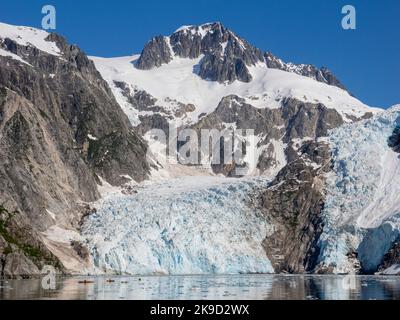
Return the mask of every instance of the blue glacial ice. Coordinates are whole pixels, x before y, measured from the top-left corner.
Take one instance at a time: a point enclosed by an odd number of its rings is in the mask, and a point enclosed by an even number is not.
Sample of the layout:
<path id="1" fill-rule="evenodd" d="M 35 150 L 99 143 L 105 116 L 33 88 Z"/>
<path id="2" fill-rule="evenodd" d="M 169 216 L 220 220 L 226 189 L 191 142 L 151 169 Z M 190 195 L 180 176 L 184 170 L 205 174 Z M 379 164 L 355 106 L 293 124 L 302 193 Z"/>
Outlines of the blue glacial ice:
<path id="1" fill-rule="evenodd" d="M 372 118 L 353 124 L 347 124 L 333 130 L 329 134 L 328 141 L 332 150 L 333 170 L 327 177 L 327 193 L 323 215 L 325 222 L 324 230 L 319 240 L 320 252 L 319 263 L 334 267 L 334 273 L 346 273 L 353 272 L 353 267 L 347 256 L 350 251 L 357 251 L 362 267 L 366 270 L 373 270 L 379 263 L 384 255 L 398 237 L 400 224 L 396 216 L 400 213 L 400 203 L 398 196 L 400 192 L 400 163 L 399 154 L 394 152 L 388 145 L 388 138 L 392 135 L 394 128 L 400 125 L 400 105 L 376 115 Z"/>
<path id="2" fill-rule="evenodd" d="M 82 233 L 86 240 L 98 272 L 126 274 L 169 274 L 240 273 L 272 273 L 273 269 L 261 245 L 269 229 L 269 225 L 263 216 L 246 203 L 251 200 L 251 190 L 269 182 L 261 178 L 250 178 L 237 180 L 217 177 L 187 177 L 157 182 L 151 182 L 139 187 L 137 194 L 129 195 L 114 193 L 106 196 L 96 204 L 97 212 L 89 217 L 83 227 Z"/>

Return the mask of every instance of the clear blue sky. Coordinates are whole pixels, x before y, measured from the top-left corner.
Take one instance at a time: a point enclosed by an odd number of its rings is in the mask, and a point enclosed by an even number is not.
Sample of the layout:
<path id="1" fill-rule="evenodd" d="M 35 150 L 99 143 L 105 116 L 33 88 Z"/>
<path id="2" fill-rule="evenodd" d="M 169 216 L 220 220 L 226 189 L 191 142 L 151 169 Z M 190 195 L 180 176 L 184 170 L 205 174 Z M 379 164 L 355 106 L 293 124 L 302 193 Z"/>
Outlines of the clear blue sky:
<path id="1" fill-rule="evenodd" d="M 129 55 L 140 52 L 143 46 L 152 36 L 161 34 L 168 35 L 182 25 L 219 21 L 256 46 L 265 51 L 271 51 L 283 59 L 297 63 L 309 63 L 330 68 L 347 87 L 362 101 L 372 106 L 387 107 L 400 102 L 400 0 L 258 0 L 225 1 L 217 0 L 184 0 L 168 1 L 156 0 L 126 1 L 50 0 L 46 1 L 28 0 L 2 0 L 0 7 L 0 21 L 13 24 L 41 27 L 41 7 L 46 4 L 54 4 L 57 10 L 57 32 L 65 36 L 69 42 L 78 44 L 88 55 L 109 56 Z M 346 4 L 355 5 L 357 12 L 357 30 L 344 31 L 341 27 L 341 7 Z"/>

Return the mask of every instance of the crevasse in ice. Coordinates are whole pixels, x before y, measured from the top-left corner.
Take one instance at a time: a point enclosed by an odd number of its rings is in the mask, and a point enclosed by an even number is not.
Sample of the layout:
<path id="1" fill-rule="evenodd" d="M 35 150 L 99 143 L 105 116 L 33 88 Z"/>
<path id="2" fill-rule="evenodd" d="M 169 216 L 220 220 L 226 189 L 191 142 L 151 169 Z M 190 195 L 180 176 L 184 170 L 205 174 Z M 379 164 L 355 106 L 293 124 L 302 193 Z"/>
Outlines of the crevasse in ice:
<path id="1" fill-rule="evenodd" d="M 213 273 L 268 273 L 274 271 L 261 245 L 268 231 L 268 224 L 260 214 L 246 204 L 250 199 L 252 189 L 256 186 L 262 186 L 268 182 L 257 178 L 241 180 L 211 177 L 188 177 L 150 183 L 139 189 L 137 194 L 128 196 L 115 193 L 105 197 L 97 205 L 97 213 L 90 216 L 83 227 L 83 235 L 87 238 L 89 247 L 96 266 L 100 272 L 113 272 L 127 274 L 190 274 Z"/>
<path id="2" fill-rule="evenodd" d="M 357 251 L 362 267 L 366 270 L 373 270 L 379 263 L 384 255 L 398 236 L 399 224 L 396 217 L 400 212 L 400 203 L 398 196 L 400 192 L 400 163 L 399 154 L 394 152 L 388 145 L 388 139 L 392 134 L 394 129 L 400 125 L 400 107 L 396 106 L 369 119 L 353 124 L 344 125 L 331 131 L 328 139 L 332 150 L 333 170 L 327 177 L 327 195 L 323 213 L 325 223 L 324 230 L 319 240 L 320 250 L 319 262 L 332 266 L 337 273 L 352 271 L 352 267 L 346 255 L 352 251 Z"/>

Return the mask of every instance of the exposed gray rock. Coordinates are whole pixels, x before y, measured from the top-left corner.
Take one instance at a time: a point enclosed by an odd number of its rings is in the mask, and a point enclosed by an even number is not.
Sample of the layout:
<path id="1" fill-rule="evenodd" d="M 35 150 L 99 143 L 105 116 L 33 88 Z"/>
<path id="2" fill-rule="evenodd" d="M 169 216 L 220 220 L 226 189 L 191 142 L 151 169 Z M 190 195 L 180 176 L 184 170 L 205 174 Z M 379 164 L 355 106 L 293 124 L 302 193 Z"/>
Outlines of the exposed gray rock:
<path id="1" fill-rule="evenodd" d="M 139 69 L 148 70 L 153 68 L 161 66 L 162 64 L 169 63 L 172 59 L 170 48 L 168 43 L 169 39 L 166 37 L 158 36 L 151 39 L 145 46 L 140 56 L 135 65 Z"/>
<path id="2" fill-rule="evenodd" d="M 382 272 L 394 265 L 400 265 L 400 239 L 394 243 L 391 248 L 385 255 L 382 261 L 378 267 L 377 270 L 378 272 Z M 400 272 L 396 275 L 400 275 Z"/>
<path id="3" fill-rule="evenodd" d="M 245 82 L 250 82 L 252 79 L 251 75 L 246 66 L 243 60 L 239 58 L 235 58 L 231 59 L 226 58 L 223 60 L 218 56 L 212 54 L 208 54 L 200 61 L 199 70 L 199 75 L 204 79 L 213 81 L 224 82 L 232 82 L 235 80 L 239 80 Z"/>
<path id="4" fill-rule="evenodd" d="M 81 242 L 77 241 L 73 240 L 75 241 L 71 241 L 71 245 L 74 250 L 75 250 L 79 257 L 80 257 L 83 259 L 88 259 L 88 258 L 90 254 L 88 248 Z"/>
<path id="5" fill-rule="evenodd" d="M 303 138 L 307 137 L 314 138 L 324 136 L 326 136 L 329 130 L 339 126 L 344 123 L 340 114 L 334 109 L 328 109 L 322 104 L 305 103 L 292 98 L 287 98 L 282 101 L 282 109 L 281 107 L 282 116 L 285 120 L 286 134 L 285 132 L 284 141 L 288 142 L 296 138 Z"/>
<path id="6" fill-rule="evenodd" d="M 244 99 L 234 95 L 230 95 L 222 99 L 215 111 L 205 116 L 193 127 L 198 130 L 203 129 L 224 129 L 224 124 L 234 124 L 237 129 L 253 129 L 255 135 L 264 137 L 259 143 L 259 146 L 266 145 L 267 147 L 258 160 L 258 167 L 262 172 L 267 170 L 276 165 L 273 147 L 270 143 L 272 139 L 277 141 L 281 140 L 289 146 L 285 150 L 285 152 L 288 162 L 295 160 L 298 156 L 292 145 L 293 139 L 313 139 L 327 135 L 328 130 L 343 124 L 343 119 L 336 110 L 327 108 L 321 104 L 305 103 L 295 99 L 283 99 L 281 108 L 277 109 L 263 108 L 265 109 L 256 108 L 245 102 Z M 230 176 L 235 166 L 213 165 L 214 172 L 226 174 Z M 221 152 L 223 152 L 223 144 L 221 144 Z"/>
<path id="7" fill-rule="evenodd" d="M 396 127 L 392 134 L 389 138 L 388 144 L 395 152 L 400 153 L 400 127 Z"/>
<path id="8" fill-rule="evenodd" d="M 246 41 L 240 38 L 231 31 L 225 28 L 220 22 L 196 26 L 191 26 L 178 31 L 174 33 L 169 37 L 157 37 L 152 39 L 144 48 L 136 64 L 139 69 L 149 69 L 160 66 L 161 64 L 170 62 L 172 58 L 168 41 L 171 46 L 173 55 L 184 58 L 197 58 L 201 55 L 205 55 L 198 67 L 198 74 L 204 79 L 221 82 L 231 82 L 238 80 L 245 82 L 251 81 L 251 76 L 247 67 L 265 61 L 260 50 L 252 46 Z"/>
<path id="9" fill-rule="evenodd" d="M 2 276 L 5 278 L 18 278 L 16 279 L 24 278 L 28 278 L 34 276 L 40 276 L 40 271 L 36 265 L 29 259 L 25 255 L 21 253 L 15 252 L 17 253 L 11 253 L 6 256 L 5 261 L 2 272 Z"/>
<path id="10" fill-rule="evenodd" d="M 319 252 L 317 241 L 323 229 L 323 221 L 321 215 L 324 202 L 324 191 L 325 181 L 322 175 L 330 170 L 330 152 L 327 144 L 322 143 L 308 142 L 301 147 L 299 157 L 284 167 L 267 189 L 259 198 L 261 209 L 267 218 L 274 226 L 274 231 L 266 237 L 263 243 L 266 252 L 273 265 L 275 272 L 281 272 L 300 273 L 314 270 Z M 317 163 L 317 167 L 312 166 Z"/>
<path id="11" fill-rule="evenodd" d="M 42 233 L 55 224 L 76 227 L 83 212 L 80 203 L 93 201 L 99 198 L 97 187 L 99 175 L 113 185 L 118 185 L 127 181 L 121 175 L 129 175 L 139 182 L 147 177 L 149 169 L 146 159 L 147 145 L 134 131 L 126 116 L 117 103 L 107 83 L 103 80 L 93 64 L 79 48 L 68 45 L 62 37 L 50 34 L 48 40 L 56 41 L 62 53 L 61 57 L 54 56 L 41 51 L 32 46 L 21 46 L 9 39 L 5 39 L 0 45 L 4 49 L 20 56 L 32 66 L 24 64 L 8 57 L 0 56 L 0 150 L 0 196 L 1 202 L 8 212 L 15 212 L 6 227 L 7 236 L 2 238 L 7 242 L 6 247 L 14 248 L 10 257 L 6 256 L 6 276 L 24 274 L 29 269 L 34 270 L 28 260 L 39 268 L 44 264 L 53 264 L 62 270 L 62 266 L 42 242 Z"/>
<path id="12" fill-rule="evenodd" d="M 125 82 L 122 82 L 114 81 L 115 85 L 119 88 L 121 89 L 122 93 L 127 99 L 128 102 L 136 109 L 140 111 L 150 111 L 154 109 L 156 107 L 155 104 L 157 100 L 152 96 L 145 91 L 141 90 L 134 90 L 134 93 Z"/>

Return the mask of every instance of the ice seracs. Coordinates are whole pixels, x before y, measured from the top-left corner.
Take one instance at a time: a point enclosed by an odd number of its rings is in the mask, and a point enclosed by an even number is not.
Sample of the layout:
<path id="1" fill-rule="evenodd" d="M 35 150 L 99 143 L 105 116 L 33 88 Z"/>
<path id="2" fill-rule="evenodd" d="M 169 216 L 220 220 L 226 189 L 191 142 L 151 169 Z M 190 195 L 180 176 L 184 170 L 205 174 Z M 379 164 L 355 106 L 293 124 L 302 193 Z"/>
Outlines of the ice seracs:
<path id="1" fill-rule="evenodd" d="M 357 252 L 362 268 L 367 271 L 375 270 L 383 256 L 398 237 L 400 228 L 399 218 L 400 210 L 400 204 L 398 197 L 400 190 L 400 154 L 395 152 L 388 144 L 389 138 L 400 124 L 400 109 L 398 105 L 388 110 L 375 116 L 371 119 L 352 124 L 347 124 L 331 131 L 328 140 L 331 146 L 334 167 L 327 180 L 327 195 L 323 212 L 325 219 L 324 231 L 319 241 L 321 249 L 320 262 L 328 266 L 332 266 L 336 273 L 349 272 L 354 268 L 348 257 L 350 252 Z"/>
<path id="2" fill-rule="evenodd" d="M 138 188 L 136 194 L 131 196 L 113 194 L 96 204 L 97 212 L 89 217 L 83 227 L 83 235 L 86 239 L 98 272 L 130 274 L 194 274 L 227 273 L 271 273 L 273 269 L 261 244 L 270 227 L 264 217 L 249 206 L 252 190 L 268 182 L 262 179 L 234 181 L 219 177 L 187 177 L 148 184 Z"/>

